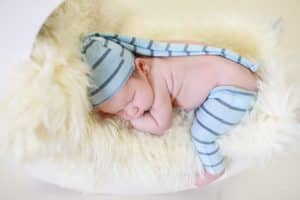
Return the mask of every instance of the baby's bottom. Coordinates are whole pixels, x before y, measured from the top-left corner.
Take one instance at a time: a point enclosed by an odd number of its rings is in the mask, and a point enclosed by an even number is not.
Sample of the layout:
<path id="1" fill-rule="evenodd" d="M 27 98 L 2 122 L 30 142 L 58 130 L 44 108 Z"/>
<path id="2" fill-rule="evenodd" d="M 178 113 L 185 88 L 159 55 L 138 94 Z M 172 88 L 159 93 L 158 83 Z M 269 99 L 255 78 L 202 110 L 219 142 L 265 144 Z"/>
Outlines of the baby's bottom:
<path id="1" fill-rule="evenodd" d="M 251 111 L 256 99 L 256 92 L 232 86 L 218 86 L 212 90 L 203 104 L 195 110 L 195 117 L 192 124 L 191 130 L 193 143 L 197 151 L 205 171 L 212 175 L 216 175 L 217 176 L 223 173 L 224 169 L 224 158 L 220 151 L 219 146 L 216 142 L 218 137 L 226 133 L 239 123 L 246 114 L 246 113 Z"/>

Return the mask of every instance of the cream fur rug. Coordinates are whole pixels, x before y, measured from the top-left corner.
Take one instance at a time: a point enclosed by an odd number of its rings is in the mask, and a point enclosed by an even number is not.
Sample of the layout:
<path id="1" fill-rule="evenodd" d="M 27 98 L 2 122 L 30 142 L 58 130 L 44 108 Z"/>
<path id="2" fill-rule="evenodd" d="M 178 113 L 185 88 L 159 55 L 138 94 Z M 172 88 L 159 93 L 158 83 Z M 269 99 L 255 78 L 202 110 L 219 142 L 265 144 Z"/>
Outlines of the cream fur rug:
<path id="1" fill-rule="evenodd" d="M 119 0 L 69 0 L 51 16 L 42 29 L 37 39 L 31 60 L 21 64 L 11 80 L 9 94 L 0 107 L 1 123 L 0 147 L 1 153 L 10 155 L 23 163 L 36 176 L 51 183 L 85 192 L 116 193 L 156 193 L 178 191 L 192 188 L 198 160 L 192 146 L 189 130 L 192 114 L 176 111 L 172 127 L 165 136 L 158 137 L 128 129 L 124 123 L 115 119 L 102 120 L 91 114 L 86 92 L 88 67 L 80 61 L 79 48 L 79 36 L 87 32 L 94 31 L 112 32 L 162 40 L 188 39 L 202 41 L 218 46 L 229 48 L 249 58 L 261 63 L 258 73 L 261 78 L 258 100 L 250 116 L 229 135 L 222 137 L 220 144 L 223 152 L 230 160 L 225 177 L 237 173 L 247 167 L 253 167 L 269 159 L 276 153 L 287 150 L 299 133 L 299 123 L 296 119 L 296 110 L 300 107 L 294 83 L 290 82 L 286 72 L 294 70 L 284 59 L 277 43 L 278 26 L 271 20 L 261 22 L 257 19 L 248 20 L 244 18 L 225 15 L 211 16 L 206 12 L 200 12 L 192 6 L 183 9 L 184 1 L 173 2 L 167 0 L 168 11 L 160 10 L 158 6 L 159 1 Z M 241 168 L 234 168 L 239 165 L 245 165 Z"/>

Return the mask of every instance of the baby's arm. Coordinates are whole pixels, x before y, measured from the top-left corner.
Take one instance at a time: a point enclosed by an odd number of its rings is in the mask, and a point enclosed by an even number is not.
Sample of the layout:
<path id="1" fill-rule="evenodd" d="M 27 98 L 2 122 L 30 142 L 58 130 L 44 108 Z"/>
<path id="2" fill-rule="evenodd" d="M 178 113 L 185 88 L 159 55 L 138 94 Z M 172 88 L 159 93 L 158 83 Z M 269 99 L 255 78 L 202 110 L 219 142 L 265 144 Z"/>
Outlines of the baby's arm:
<path id="1" fill-rule="evenodd" d="M 161 107 L 152 107 L 150 111 L 149 112 L 145 112 L 142 116 L 136 119 L 131 120 L 131 123 L 133 127 L 139 130 L 149 132 L 153 134 L 160 135 L 161 135 L 171 126 L 172 116 L 172 109 L 170 105 L 166 100 L 165 102 L 161 104 Z"/>
<path id="2" fill-rule="evenodd" d="M 146 131 L 157 135 L 161 135 L 171 126 L 172 122 L 172 104 L 170 94 L 169 94 L 166 82 L 162 75 L 158 75 L 159 77 L 155 80 L 153 84 L 153 88 L 155 92 L 155 97 L 153 105 L 149 112 L 144 113 L 144 115 L 136 119 L 132 120 L 131 121 L 132 126 L 137 129 L 142 131 Z"/>

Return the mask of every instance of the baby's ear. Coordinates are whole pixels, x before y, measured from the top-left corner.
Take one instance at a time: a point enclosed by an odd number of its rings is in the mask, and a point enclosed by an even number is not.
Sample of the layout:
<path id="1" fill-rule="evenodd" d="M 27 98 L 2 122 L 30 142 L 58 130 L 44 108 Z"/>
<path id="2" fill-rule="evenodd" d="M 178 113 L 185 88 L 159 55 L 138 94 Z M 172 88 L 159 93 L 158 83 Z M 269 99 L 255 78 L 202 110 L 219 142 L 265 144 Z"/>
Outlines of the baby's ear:
<path id="1" fill-rule="evenodd" d="M 145 59 L 142 57 L 137 57 L 135 60 L 135 62 L 136 70 L 142 72 L 146 74 L 148 74 L 148 73 L 150 69 L 149 67 L 150 67 L 147 63 Z"/>

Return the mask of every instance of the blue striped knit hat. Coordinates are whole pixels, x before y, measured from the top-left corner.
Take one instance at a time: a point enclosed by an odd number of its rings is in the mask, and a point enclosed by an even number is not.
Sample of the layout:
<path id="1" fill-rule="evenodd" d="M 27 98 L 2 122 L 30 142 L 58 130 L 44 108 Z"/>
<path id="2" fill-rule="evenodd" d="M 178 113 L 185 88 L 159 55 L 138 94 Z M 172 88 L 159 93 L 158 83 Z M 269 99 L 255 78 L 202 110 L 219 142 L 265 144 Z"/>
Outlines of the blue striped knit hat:
<path id="1" fill-rule="evenodd" d="M 81 38 L 81 50 L 83 61 L 87 63 L 91 68 L 91 73 L 90 80 L 92 86 L 88 88 L 88 92 L 92 105 L 95 106 L 108 100 L 122 88 L 133 72 L 135 67 L 135 55 L 139 55 L 156 57 L 179 56 L 202 55 L 218 55 L 247 67 L 252 71 L 256 71 L 258 65 L 251 62 L 247 59 L 236 53 L 224 48 L 219 48 L 203 45 L 180 43 L 175 43 L 161 42 L 139 38 L 122 35 L 105 33 L 90 33 Z"/>

